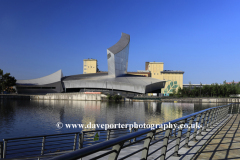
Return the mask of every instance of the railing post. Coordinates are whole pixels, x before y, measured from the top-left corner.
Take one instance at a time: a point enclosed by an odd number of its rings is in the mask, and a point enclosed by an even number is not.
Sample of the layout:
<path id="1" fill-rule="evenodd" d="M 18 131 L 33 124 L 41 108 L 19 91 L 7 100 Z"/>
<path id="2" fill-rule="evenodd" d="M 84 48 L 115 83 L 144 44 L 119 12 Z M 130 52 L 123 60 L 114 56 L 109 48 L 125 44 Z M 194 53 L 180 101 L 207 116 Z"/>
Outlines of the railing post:
<path id="1" fill-rule="evenodd" d="M 138 130 L 138 128 L 134 128 L 134 132 L 137 132 Z M 134 143 L 136 140 L 136 138 L 134 138 L 133 141 Z"/>
<path id="2" fill-rule="evenodd" d="M 81 134 L 81 138 L 80 141 L 81 139 L 80 144 L 80 149 L 83 148 L 84 137 L 84 133 L 83 130 Z"/>
<path id="3" fill-rule="evenodd" d="M 227 115 L 229 110 L 229 106 L 223 106 L 225 107 L 221 107 L 221 108 L 218 121 L 219 121 Z M 231 112 L 231 111 L 230 110 L 230 112 Z"/>
<path id="4" fill-rule="evenodd" d="M 77 140 L 77 134 L 79 133 L 75 133 L 74 141 L 73 150 L 74 152 L 76 150 Z"/>
<path id="5" fill-rule="evenodd" d="M 144 140 L 144 148 L 146 148 L 142 151 L 142 160 L 144 159 L 145 160 L 146 160 L 148 156 L 149 146 L 152 139 L 156 131 L 157 130 L 152 130 L 154 131 L 149 132 L 147 135 L 148 138 Z"/>
<path id="6" fill-rule="evenodd" d="M 218 124 L 221 118 L 221 114 L 222 114 L 223 107 L 220 107 L 219 110 L 218 115 L 217 124 Z"/>
<path id="7" fill-rule="evenodd" d="M 224 117 L 226 109 L 228 108 L 224 107 L 223 107 L 221 116 L 220 120 Z"/>
<path id="8" fill-rule="evenodd" d="M 3 157 L 3 142 L 0 142 L 0 159 L 4 158 Z"/>
<path id="9" fill-rule="evenodd" d="M 239 115 L 240 107 L 240 106 L 238 102 L 239 107 L 238 108 L 238 113 Z"/>
<path id="10" fill-rule="evenodd" d="M 44 136 L 42 141 L 42 145 L 41 154 L 42 156 L 44 154 L 45 144 L 46 137 Z"/>
<path id="11" fill-rule="evenodd" d="M 191 117 L 188 125 L 188 128 L 185 141 L 184 147 L 189 148 L 190 148 L 188 144 L 189 142 L 189 138 L 191 133 L 192 125 L 193 122 L 195 117 L 193 117 L 195 116 Z M 195 125 L 198 125 L 197 124 L 198 122 L 195 123 L 194 127 L 195 126 L 195 129 L 198 127 L 196 126 Z"/>
<path id="12" fill-rule="evenodd" d="M 232 103 L 231 113 L 232 115 L 233 109 L 233 105 Z"/>
<path id="13" fill-rule="evenodd" d="M 206 131 L 206 129 L 210 128 L 210 124 L 211 124 L 212 117 L 214 110 L 215 109 L 211 109 L 209 115 L 209 116 L 207 120 L 207 124 L 204 131 Z"/>
<path id="14" fill-rule="evenodd" d="M 173 156 L 175 156 L 179 157 L 180 155 L 178 153 L 181 139 L 182 135 L 182 131 L 183 127 L 178 127 L 178 131 L 177 136 L 175 150 Z M 185 124 L 186 120 L 184 120 L 179 124 Z M 176 131 L 176 128 L 175 129 Z"/>
<path id="15" fill-rule="evenodd" d="M 227 110 L 227 114 L 226 112 L 227 115 L 229 111 L 229 106 L 226 106 Z"/>
<path id="16" fill-rule="evenodd" d="M 201 120 L 201 124 L 202 126 L 199 130 L 199 131 L 198 135 L 202 135 L 202 131 L 204 126 L 203 127 L 204 121 L 204 119 L 206 114 L 205 111 L 202 115 Z"/>
<path id="17" fill-rule="evenodd" d="M 110 134 L 111 130 L 109 129 L 107 129 L 107 140 L 110 140 L 110 136 L 111 132 Z"/>
<path id="18" fill-rule="evenodd" d="M 172 134 L 170 134 L 171 137 L 175 138 L 176 136 L 176 131 L 177 133 L 176 129 L 174 129 L 176 130 L 172 129 Z M 171 135 L 172 135 L 173 136 L 171 136 Z"/>
<path id="19" fill-rule="evenodd" d="M 221 110 L 221 108 L 217 108 L 215 121 L 213 122 L 215 123 L 213 124 L 218 123 Z"/>
<path id="20" fill-rule="evenodd" d="M 214 120 L 215 113 L 216 109 L 212 109 L 211 111 L 211 115 L 209 120 L 208 127 L 209 129 L 212 125 L 212 123 Z"/>
<path id="21" fill-rule="evenodd" d="M 198 128 L 196 127 L 195 127 L 193 135 L 193 139 L 194 141 L 198 141 L 196 138 Z M 201 113 L 197 115 L 196 122 L 197 123 L 199 124 L 200 119 L 202 114 Z M 201 123 L 201 125 L 202 125 L 202 124 Z M 200 129 L 199 128 L 199 130 L 200 130 Z"/>
<path id="22" fill-rule="evenodd" d="M 124 143 L 124 142 L 121 143 L 113 146 L 112 150 L 115 150 L 115 152 L 111 153 L 109 156 L 108 160 L 117 160 L 119 154 Z"/>
<path id="23" fill-rule="evenodd" d="M 3 159 L 6 158 L 6 154 L 7 146 L 7 140 L 4 140 L 3 138 L 4 143 L 3 141 L 4 145 L 3 152 Z"/>
<path id="24" fill-rule="evenodd" d="M 82 148 L 81 147 L 81 133 L 78 133 L 78 139 L 79 137 L 78 144 L 78 149 Z"/>
<path id="25" fill-rule="evenodd" d="M 134 132 L 133 131 L 133 128 L 131 128 L 130 133 Z M 133 141 L 130 139 L 129 142 L 130 143 Z"/>
<path id="26" fill-rule="evenodd" d="M 156 136 L 155 138 L 156 130 L 155 128 L 155 131 L 153 135 L 152 140 L 155 140 Z"/>
<path id="27" fill-rule="evenodd" d="M 166 154 L 168 143 L 169 137 L 171 132 L 171 128 L 167 128 L 165 132 L 165 134 L 163 142 L 163 146 L 160 158 L 158 159 L 161 160 L 165 160 Z"/>
<path id="28" fill-rule="evenodd" d="M 221 115 L 220 120 L 225 117 L 225 116 L 228 112 L 229 107 L 225 106 L 226 107 L 223 107 Z M 231 112 L 232 112 L 232 111 L 231 110 Z"/>
<path id="29" fill-rule="evenodd" d="M 215 122 L 219 121 L 218 120 L 218 119 L 220 112 L 221 108 L 219 106 L 216 110 L 216 111 L 215 115 L 216 113 L 215 118 Z"/>
<path id="30" fill-rule="evenodd" d="M 212 127 L 215 121 L 216 117 L 217 109 L 214 109 L 212 119 L 210 123 L 210 126 L 208 127 Z"/>
<path id="31" fill-rule="evenodd" d="M 211 111 L 207 111 L 206 117 L 204 121 L 204 125 L 202 131 L 203 132 L 207 131 L 206 130 L 209 118 L 209 114 L 211 114 L 209 112 Z"/>
<path id="32" fill-rule="evenodd" d="M 227 105 L 225 108 L 224 116 L 225 118 L 228 114 L 229 107 Z"/>

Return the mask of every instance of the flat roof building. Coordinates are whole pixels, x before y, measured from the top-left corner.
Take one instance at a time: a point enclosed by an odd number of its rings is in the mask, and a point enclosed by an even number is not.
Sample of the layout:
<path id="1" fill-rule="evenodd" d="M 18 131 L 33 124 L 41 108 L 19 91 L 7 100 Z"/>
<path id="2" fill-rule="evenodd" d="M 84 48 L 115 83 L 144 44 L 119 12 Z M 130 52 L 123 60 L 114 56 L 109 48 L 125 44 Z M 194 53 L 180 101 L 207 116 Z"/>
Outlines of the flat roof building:
<path id="1" fill-rule="evenodd" d="M 151 77 L 154 78 L 166 81 L 165 87 L 163 89 L 162 87 L 161 93 L 165 95 L 168 95 L 174 92 L 174 90 L 177 91 L 178 87 L 183 88 L 183 76 L 184 72 L 183 71 L 175 70 L 164 70 L 164 63 L 162 62 L 146 62 L 145 65 L 145 69 L 151 72 Z"/>
<path id="2" fill-rule="evenodd" d="M 96 73 L 98 68 L 97 67 L 97 60 L 95 59 L 84 59 L 83 62 L 83 74 L 94 73 Z"/>

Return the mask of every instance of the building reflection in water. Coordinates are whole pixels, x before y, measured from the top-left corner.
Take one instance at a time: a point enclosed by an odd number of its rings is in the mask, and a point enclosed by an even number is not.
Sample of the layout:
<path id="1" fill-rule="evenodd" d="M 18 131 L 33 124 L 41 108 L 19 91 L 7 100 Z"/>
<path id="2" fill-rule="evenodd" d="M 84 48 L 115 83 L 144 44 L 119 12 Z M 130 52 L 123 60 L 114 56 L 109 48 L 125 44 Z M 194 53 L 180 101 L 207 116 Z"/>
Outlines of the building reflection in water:
<path id="1" fill-rule="evenodd" d="M 194 103 L 165 103 L 167 102 L 161 103 L 153 102 L 149 102 L 147 105 L 147 110 L 145 111 L 146 115 L 146 117 L 145 122 L 149 124 L 159 124 L 173 120 L 184 116 L 190 114 L 194 112 Z"/>
<path id="2" fill-rule="evenodd" d="M 64 126 L 61 130 L 56 127 L 56 122 L 61 122 L 64 124 L 82 124 L 87 125 L 91 122 L 93 124 L 132 124 L 135 122 L 139 124 L 147 123 L 148 124 L 160 124 L 198 111 L 204 109 L 225 104 L 207 103 L 198 104 L 188 103 L 168 103 L 146 102 L 124 102 L 118 103 L 94 101 L 79 101 L 57 100 L 34 100 L 30 101 L 16 100 L 1 100 L 0 107 L 0 140 L 4 138 L 8 138 L 40 135 L 60 133 L 79 132 L 83 130 L 79 128 L 75 129 L 68 129 Z"/>

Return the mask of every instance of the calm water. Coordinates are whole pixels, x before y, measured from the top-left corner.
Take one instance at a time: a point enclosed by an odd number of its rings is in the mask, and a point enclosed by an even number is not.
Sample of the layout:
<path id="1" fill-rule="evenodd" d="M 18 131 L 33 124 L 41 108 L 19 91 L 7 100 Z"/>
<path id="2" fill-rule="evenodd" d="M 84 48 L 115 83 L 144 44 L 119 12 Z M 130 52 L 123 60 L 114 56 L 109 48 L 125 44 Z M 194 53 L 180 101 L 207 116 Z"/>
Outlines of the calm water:
<path id="1" fill-rule="evenodd" d="M 53 100 L 41 100 L 37 101 L 21 100 L 0 100 L 0 141 L 5 138 L 9 138 L 31 136 L 60 133 L 77 132 L 82 130 L 80 129 L 68 129 L 64 126 L 61 130 L 56 127 L 56 122 L 61 122 L 64 124 L 74 124 L 74 123 L 87 125 L 91 122 L 93 124 L 113 124 L 115 123 L 130 124 L 134 122 L 138 123 L 158 124 L 184 116 L 207 108 L 225 104 L 207 103 L 200 104 L 188 103 L 162 103 L 152 102 L 114 103 L 90 101 L 75 101 Z"/>

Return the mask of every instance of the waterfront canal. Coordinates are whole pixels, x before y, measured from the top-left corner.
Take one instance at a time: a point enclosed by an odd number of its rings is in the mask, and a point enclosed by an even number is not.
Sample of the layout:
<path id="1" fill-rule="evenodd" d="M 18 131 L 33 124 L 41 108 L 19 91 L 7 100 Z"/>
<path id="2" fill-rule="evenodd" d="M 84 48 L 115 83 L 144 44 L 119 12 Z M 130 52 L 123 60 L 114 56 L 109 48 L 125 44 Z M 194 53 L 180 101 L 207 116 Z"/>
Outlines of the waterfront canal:
<path id="1" fill-rule="evenodd" d="M 40 100 L 36 101 L 22 100 L 0 100 L 0 140 L 8 138 L 43 135 L 50 134 L 76 132 L 83 130 L 63 127 L 61 130 L 56 127 L 57 122 L 61 122 L 64 124 L 82 124 L 86 125 L 90 123 L 95 124 L 131 124 L 135 122 L 139 124 L 159 124 L 168 121 L 211 107 L 222 105 L 225 103 L 186 103 L 182 103 L 138 102 L 122 102 L 118 103 L 94 101 L 78 101 L 56 100 Z"/>

